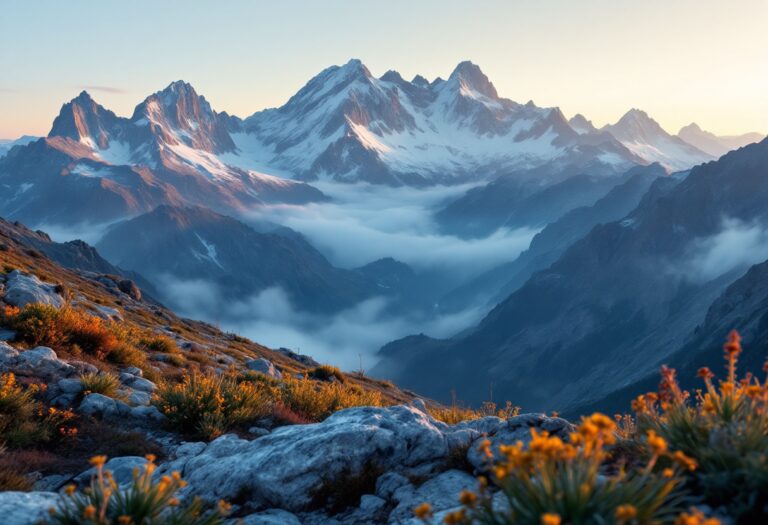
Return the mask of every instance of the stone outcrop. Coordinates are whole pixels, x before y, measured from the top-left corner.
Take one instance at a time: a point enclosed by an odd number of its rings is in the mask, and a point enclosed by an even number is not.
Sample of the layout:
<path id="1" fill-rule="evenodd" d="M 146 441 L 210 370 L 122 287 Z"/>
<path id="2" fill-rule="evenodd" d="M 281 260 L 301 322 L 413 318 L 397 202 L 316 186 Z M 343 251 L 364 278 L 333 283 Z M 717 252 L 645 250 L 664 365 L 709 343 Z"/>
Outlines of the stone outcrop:
<path id="1" fill-rule="evenodd" d="M 18 270 L 14 270 L 7 275 L 5 285 L 5 290 L 4 301 L 9 304 L 22 308 L 28 304 L 39 303 L 60 307 L 65 303 L 64 298 L 59 294 L 55 285 L 44 283 L 35 276 L 23 273 Z"/>

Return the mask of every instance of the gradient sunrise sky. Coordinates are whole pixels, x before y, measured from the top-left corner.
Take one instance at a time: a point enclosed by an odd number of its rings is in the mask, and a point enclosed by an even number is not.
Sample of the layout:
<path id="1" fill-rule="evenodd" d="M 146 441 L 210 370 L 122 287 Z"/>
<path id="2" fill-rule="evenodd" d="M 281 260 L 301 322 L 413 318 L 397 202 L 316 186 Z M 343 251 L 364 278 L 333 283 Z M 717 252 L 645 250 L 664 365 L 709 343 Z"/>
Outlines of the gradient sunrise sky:
<path id="1" fill-rule="evenodd" d="M 95 0 L 0 0 L 0 138 L 45 134 L 62 104 L 86 88 L 96 100 L 120 115 L 128 115 L 144 97 L 177 79 L 187 80 L 219 110 L 245 117 L 260 109 L 281 105 L 314 75 L 326 67 L 360 57 L 376 77 L 393 68 L 405 76 L 447 77 L 458 62 L 467 58 L 480 65 L 502 96 L 521 102 L 531 99 L 541 106 L 560 106 L 568 117 L 579 111 L 599 125 L 617 120 L 630 107 L 645 109 L 671 133 L 692 121 L 716 133 L 768 132 L 768 0 L 550 0 L 462 1 L 446 0 L 226 1 L 162 0 L 99 1 Z"/>

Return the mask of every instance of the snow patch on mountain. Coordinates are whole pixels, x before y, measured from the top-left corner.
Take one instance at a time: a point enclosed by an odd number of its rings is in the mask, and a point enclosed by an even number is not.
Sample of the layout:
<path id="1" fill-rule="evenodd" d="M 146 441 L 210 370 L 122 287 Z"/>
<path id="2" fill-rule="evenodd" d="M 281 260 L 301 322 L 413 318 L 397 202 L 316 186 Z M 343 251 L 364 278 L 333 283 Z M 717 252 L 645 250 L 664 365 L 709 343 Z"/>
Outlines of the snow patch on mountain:
<path id="1" fill-rule="evenodd" d="M 197 238 L 205 249 L 206 253 L 202 254 L 195 252 L 195 256 L 201 259 L 205 259 L 210 261 L 223 270 L 224 268 L 218 259 L 217 255 L 217 251 L 215 245 L 206 241 L 203 237 L 196 233 L 195 234 Z"/>
<path id="2" fill-rule="evenodd" d="M 649 163 L 658 162 L 670 171 L 678 171 L 688 169 L 694 166 L 714 159 L 714 157 L 689 144 L 678 137 L 670 135 L 653 119 L 646 112 L 636 109 L 630 109 L 619 121 L 612 125 L 606 125 L 601 130 L 609 133 L 631 151 Z"/>

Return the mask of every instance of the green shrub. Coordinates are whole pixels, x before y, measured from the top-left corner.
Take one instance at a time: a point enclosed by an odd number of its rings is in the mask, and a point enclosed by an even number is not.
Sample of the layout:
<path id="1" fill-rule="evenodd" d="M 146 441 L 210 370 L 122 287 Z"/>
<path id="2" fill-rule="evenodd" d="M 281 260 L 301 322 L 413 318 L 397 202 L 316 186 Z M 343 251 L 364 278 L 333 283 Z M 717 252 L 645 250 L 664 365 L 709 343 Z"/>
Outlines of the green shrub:
<path id="1" fill-rule="evenodd" d="M 148 351 L 167 353 L 177 353 L 179 350 L 174 340 L 167 336 L 163 335 L 154 335 L 154 336 L 142 338 L 139 344 Z"/>
<path id="2" fill-rule="evenodd" d="M 113 398 L 117 395 L 120 384 L 119 378 L 113 374 L 104 372 L 97 372 L 93 373 L 87 373 L 80 376 L 80 380 L 83 388 L 83 394 L 96 393 L 104 395 Z"/>
<path id="3" fill-rule="evenodd" d="M 309 377 L 313 379 L 327 381 L 334 378 L 340 382 L 345 383 L 346 378 L 339 368 L 329 365 L 320 365 L 309 371 Z"/>
<path id="4" fill-rule="evenodd" d="M 235 427 L 271 414 L 272 400 L 268 392 L 249 382 L 243 381 L 239 382 L 236 377 L 194 373 L 184 377 L 183 382 L 175 384 L 162 383 L 158 389 L 155 404 L 168 418 L 170 425 L 181 432 L 211 439 Z"/>
<path id="5" fill-rule="evenodd" d="M 148 456 L 149 462 L 145 467 L 143 472 L 135 472 L 132 484 L 126 488 L 119 487 L 108 471 L 104 471 L 105 455 L 92 458 L 92 462 L 97 468 L 97 474 L 92 478 L 89 488 L 79 494 L 73 485 L 67 487 L 62 503 L 52 511 L 51 522 L 60 525 L 219 525 L 229 509 L 222 501 L 216 510 L 205 511 L 202 503 L 198 498 L 186 504 L 181 504 L 176 494 L 185 484 L 177 472 L 154 481 L 152 476 L 155 469 L 154 457 Z"/>

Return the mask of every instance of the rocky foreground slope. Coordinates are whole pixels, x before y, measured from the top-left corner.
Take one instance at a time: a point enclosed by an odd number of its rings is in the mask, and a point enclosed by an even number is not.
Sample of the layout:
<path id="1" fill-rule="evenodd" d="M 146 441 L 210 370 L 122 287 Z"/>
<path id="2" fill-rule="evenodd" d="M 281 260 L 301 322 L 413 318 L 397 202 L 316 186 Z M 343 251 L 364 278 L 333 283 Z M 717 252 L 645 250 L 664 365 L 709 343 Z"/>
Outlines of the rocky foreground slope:
<path id="1" fill-rule="evenodd" d="M 0 371 L 5 385 L 37 386 L 42 405 L 62 416 L 62 427 L 67 429 L 67 437 L 35 446 L 21 446 L 14 440 L 0 456 L 0 468 L 6 476 L 9 466 L 21 471 L 22 479 L 31 484 L 32 491 L 6 490 L 0 493 L 0 511 L 7 525 L 30 525 L 48 516 L 48 509 L 57 505 L 65 485 L 86 486 L 92 474 L 86 458 L 97 453 L 111 456 L 106 466 L 120 484 L 131 480 L 133 468 L 145 465 L 144 452 L 159 456 L 158 476 L 178 470 L 188 482 L 183 497 L 199 496 L 211 505 L 222 498 L 233 505 L 232 519 L 243 518 L 248 525 L 272 523 L 415 523 L 412 508 L 427 501 L 438 514 L 456 507 L 459 491 L 476 486 L 475 474 L 486 462 L 476 446 L 484 436 L 503 443 L 529 439 L 531 427 L 564 436 L 572 428 L 566 420 L 531 414 L 503 419 L 491 416 L 450 425 L 432 417 L 436 407 L 390 385 L 354 373 L 336 377 L 314 377 L 317 363 L 288 351 L 274 351 L 202 323 L 181 319 L 160 305 L 143 298 L 134 281 L 92 270 L 65 269 L 26 240 L 33 232 L 7 222 L 0 234 L 0 305 L 3 309 L 0 330 Z M 222 374 L 246 371 L 277 386 L 297 376 L 321 389 L 342 379 L 346 388 L 362 392 L 375 392 L 378 406 L 349 407 L 313 424 L 274 413 L 208 442 L 178 431 L 155 400 L 160 385 L 188 373 Z M 10 320 L 39 307 L 48 312 L 75 312 L 92 326 L 121 326 L 165 338 L 172 343 L 139 346 L 143 354 L 136 367 L 62 343 L 60 350 L 28 344 L 26 327 L 15 333 Z M 97 393 L 90 380 L 110 374 L 118 379 L 113 392 Z M 66 248 L 50 242 L 50 254 L 68 253 L 82 245 Z M 94 250 L 91 262 L 100 260 Z"/>

